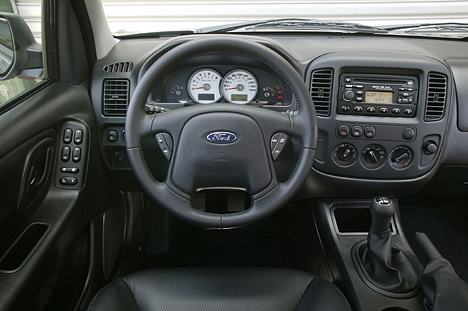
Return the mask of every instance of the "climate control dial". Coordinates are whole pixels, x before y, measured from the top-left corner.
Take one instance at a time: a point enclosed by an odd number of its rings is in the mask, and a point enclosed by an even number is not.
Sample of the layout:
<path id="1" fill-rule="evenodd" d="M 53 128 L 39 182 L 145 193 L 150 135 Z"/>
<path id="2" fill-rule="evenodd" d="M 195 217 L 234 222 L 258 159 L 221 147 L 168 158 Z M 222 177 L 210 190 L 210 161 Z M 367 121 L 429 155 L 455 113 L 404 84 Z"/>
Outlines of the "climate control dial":
<path id="1" fill-rule="evenodd" d="M 408 147 L 404 146 L 398 146 L 393 149 L 390 155 L 390 163 L 393 167 L 398 169 L 402 169 L 406 167 L 411 163 L 412 159 L 412 152 Z"/>
<path id="2" fill-rule="evenodd" d="M 367 167 L 372 169 L 377 168 L 383 165 L 385 161 L 386 157 L 386 152 L 384 148 L 380 145 L 376 144 L 366 146 L 362 152 L 362 160 L 363 165 Z"/>

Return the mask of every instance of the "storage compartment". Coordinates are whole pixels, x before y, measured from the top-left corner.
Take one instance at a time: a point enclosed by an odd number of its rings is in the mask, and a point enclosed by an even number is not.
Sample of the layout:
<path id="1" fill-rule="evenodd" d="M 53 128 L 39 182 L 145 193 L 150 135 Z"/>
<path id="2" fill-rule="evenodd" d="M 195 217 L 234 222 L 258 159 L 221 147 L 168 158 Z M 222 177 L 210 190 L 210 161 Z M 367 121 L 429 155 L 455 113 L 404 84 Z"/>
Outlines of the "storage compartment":
<path id="1" fill-rule="evenodd" d="M 0 259 L 0 271 L 2 272 L 11 273 L 19 270 L 30 257 L 43 239 L 49 230 L 50 226 L 44 223 L 32 223 L 23 231 L 19 237 Z"/>
<path id="2" fill-rule="evenodd" d="M 371 221 L 371 216 L 369 208 L 364 206 L 341 206 L 337 207 L 332 207 L 332 218 L 334 222 L 337 233 L 347 235 L 358 234 L 362 235 L 368 233 L 370 227 Z M 395 234 L 393 218 L 390 226 L 393 234 Z"/>

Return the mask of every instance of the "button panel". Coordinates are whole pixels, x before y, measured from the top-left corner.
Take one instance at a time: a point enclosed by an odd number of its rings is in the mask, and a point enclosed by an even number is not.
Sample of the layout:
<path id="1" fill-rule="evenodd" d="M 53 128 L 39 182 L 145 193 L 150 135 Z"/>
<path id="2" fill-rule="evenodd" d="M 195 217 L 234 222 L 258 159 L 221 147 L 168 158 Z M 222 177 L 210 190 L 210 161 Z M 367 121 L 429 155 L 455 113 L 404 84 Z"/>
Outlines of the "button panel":
<path id="1" fill-rule="evenodd" d="M 340 86 L 337 110 L 337 114 L 358 115 L 410 118 L 415 117 L 416 113 L 418 90 L 418 78 L 414 76 L 384 75 L 368 74 L 358 74 L 346 73 L 341 75 L 340 80 Z"/>
<path id="2" fill-rule="evenodd" d="M 166 158 L 169 162 L 170 160 L 172 155 L 173 147 L 173 142 L 172 138 L 169 134 L 165 133 L 159 133 L 156 135 L 156 139 L 161 150 L 163 154 Z"/>
<path id="3" fill-rule="evenodd" d="M 60 140 L 60 147 L 61 152 L 57 160 L 58 161 L 55 176 L 55 187 L 60 189 L 75 190 L 81 189 L 84 183 L 88 146 L 88 130 L 83 123 L 74 121 L 67 121 L 62 128 L 62 136 Z"/>
<path id="4" fill-rule="evenodd" d="M 271 139 L 270 144 L 271 152 L 273 160 L 276 161 L 280 155 L 285 146 L 287 142 L 288 138 L 287 134 L 283 133 L 276 133 Z"/>

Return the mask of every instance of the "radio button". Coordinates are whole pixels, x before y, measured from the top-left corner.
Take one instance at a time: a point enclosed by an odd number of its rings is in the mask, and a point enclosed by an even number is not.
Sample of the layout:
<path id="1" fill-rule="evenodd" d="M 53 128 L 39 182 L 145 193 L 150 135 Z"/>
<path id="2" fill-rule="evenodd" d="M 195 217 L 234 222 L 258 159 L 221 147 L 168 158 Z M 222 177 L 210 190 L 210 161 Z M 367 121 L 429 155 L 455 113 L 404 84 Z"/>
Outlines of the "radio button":
<path id="1" fill-rule="evenodd" d="M 347 137 L 349 134 L 350 130 L 349 126 L 345 125 L 340 125 L 338 128 L 338 136 L 343 137 Z"/>
<path id="2" fill-rule="evenodd" d="M 410 92 L 414 91 L 413 90 L 413 88 L 407 88 L 406 90 Z"/>
<path id="3" fill-rule="evenodd" d="M 359 106 L 356 106 L 353 108 L 354 112 L 362 112 L 363 111 L 363 107 Z"/>
<path id="4" fill-rule="evenodd" d="M 350 106 L 344 105 L 340 107 L 341 111 L 345 112 L 349 112 L 350 110 Z"/>
<path id="5" fill-rule="evenodd" d="M 356 91 L 356 95 L 361 96 L 363 95 L 363 91 Z"/>
<path id="6" fill-rule="evenodd" d="M 408 108 L 404 110 L 404 114 L 405 114 L 409 115 L 413 113 L 413 110 L 409 108 Z"/>
<path id="7" fill-rule="evenodd" d="M 354 137 L 358 137 L 362 136 L 363 132 L 363 130 L 361 126 L 353 126 L 351 131 L 351 135 Z"/>
<path id="8" fill-rule="evenodd" d="M 376 133 L 376 131 L 375 127 L 371 126 L 367 126 L 366 128 L 365 126 L 364 132 L 364 136 L 368 138 L 371 138 L 375 137 Z"/>
<path id="9" fill-rule="evenodd" d="M 359 89 L 363 89 L 363 85 L 355 85 L 355 87 Z"/>
<path id="10" fill-rule="evenodd" d="M 407 92 L 405 92 L 400 94 L 404 97 L 408 97 L 410 94 Z"/>
<path id="11" fill-rule="evenodd" d="M 350 83 L 352 81 L 351 78 L 347 78 L 344 80 L 346 83 Z"/>
<path id="12" fill-rule="evenodd" d="M 384 107 L 383 107 L 379 109 L 379 112 L 382 113 L 387 113 L 388 112 L 388 108 Z"/>
<path id="13" fill-rule="evenodd" d="M 344 86 L 347 88 L 353 88 L 353 85 L 352 84 L 348 84 Z"/>
<path id="14" fill-rule="evenodd" d="M 399 108 L 393 108 L 392 111 L 393 114 L 400 114 L 401 113 L 401 109 Z"/>
<path id="15" fill-rule="evenodd" d="M 405 91 L 409 89 L 401 87 L 397 90 L 401 91 Z"/>
<path id="16" fill-rule="evenodd" d="M 356 97 L 356 101 L 361 102 L 363 101 L 363 98 L 361 97 Z"/>
<path id="17" fill-rule="evenodd" d="M 354 92 L 349 90 L 343 93 L 343 99 L 346 101 L 351 101 L 354 97 Z"/>
<path id="18" fill-rule="evenodd" d="M 373 107 L 367 107 L 366 111 L 370 113 L 373 113 L 377 110 Z"/>

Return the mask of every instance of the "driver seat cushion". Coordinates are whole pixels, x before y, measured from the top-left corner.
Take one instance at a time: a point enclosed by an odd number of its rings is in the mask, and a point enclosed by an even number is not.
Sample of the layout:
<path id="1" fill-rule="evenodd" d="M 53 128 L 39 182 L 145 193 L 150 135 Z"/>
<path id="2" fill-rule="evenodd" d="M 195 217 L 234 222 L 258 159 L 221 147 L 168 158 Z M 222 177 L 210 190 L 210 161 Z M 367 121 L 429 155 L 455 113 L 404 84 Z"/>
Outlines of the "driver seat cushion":
<path id="1" fill-rule="evenodd" d="M 288 269 L 238 268 L 202 268 L 198 269 L 157 269 L 138 272 L 122 278 L 107 285 L 99 292 L 88 307 L 88 311 L 117 311 L 121 310 L 132 311 L 169 310 L 186 311 L 224 311 L 245 310 L 286 311 L 291 310 L 306 311 L 314 311 L 325 310 L 332 311 L 351 310 L 349 304 L 344 296 L 336 286 L 329 282 L 320 279 L 306 272 Z"/>

